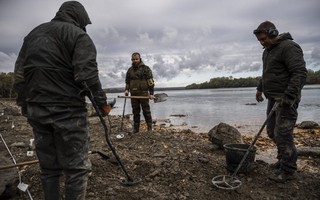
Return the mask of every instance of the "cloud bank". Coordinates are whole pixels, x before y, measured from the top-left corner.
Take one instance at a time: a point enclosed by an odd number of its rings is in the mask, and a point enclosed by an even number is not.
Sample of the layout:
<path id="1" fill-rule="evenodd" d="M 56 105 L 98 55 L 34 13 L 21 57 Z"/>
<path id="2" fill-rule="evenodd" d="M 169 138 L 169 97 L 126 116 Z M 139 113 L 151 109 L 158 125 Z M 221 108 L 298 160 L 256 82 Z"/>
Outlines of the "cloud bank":
<path id="1" fill-rule="evenodd" d="M 266 1 L 248 0 L 238 1 L 228 0 L 222 1 L 198 0 L 147 0 L 116 1 L 108 0 L 82 0 L 81 2 L 87 10 L 93 24 L 87 26 L 87 31 L 97 46 L 100 78 L 104 87 L 123 87 L 126 70 L 131 64 L 130 59 L 131 53 L 137 51 L 141 53 L 143 61 L 152 68 L 157 87 L 180 86 L 207 81 L 212 77 L 227 76 L 241 77 L 256 76 L 261 75 L 261 57 L 262 49 L 252 32 L 262 21 L 269 20 L 274 22 L 280 32 L 290 32 L 295 40 L 303 48 L 308 69 L 320 70 L 320 30 L 319 15 L 320 1 L 316 0 L 301 1 L 297 0 L 274 0 Z M 65 1 L 17 0 L 1 0 L 0 5 L 0 24 L 2 28 L 0 35 L 0 68 L 2 72 L 13 72 L 14 63 L 22 43 L 24 36 L 39 24 L 51 20 L 60 6 Z"/>

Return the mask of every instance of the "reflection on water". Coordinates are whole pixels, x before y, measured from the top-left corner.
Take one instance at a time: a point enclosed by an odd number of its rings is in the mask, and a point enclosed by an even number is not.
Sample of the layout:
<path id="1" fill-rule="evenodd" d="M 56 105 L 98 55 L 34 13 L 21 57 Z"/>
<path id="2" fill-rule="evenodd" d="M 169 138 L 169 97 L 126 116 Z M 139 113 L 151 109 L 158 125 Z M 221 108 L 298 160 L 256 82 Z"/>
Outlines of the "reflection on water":
<path id="1" fill-rule="evenodd" d="M 188 90 L 176 90 L 160 91 L 168 94 L 168 101 L 157 103 L 150 102 L 153 119 L 169 119 L 173 125 L 185 125 L 180 128 L 189 128 L 194 131 L 199 132 L 207 132 L 212 128 L 221 122 L 229 124 L 236 127 L 241 132 L 245 133 L 250 132 L 254 134 L 258 131 L 265 120 L 266 116 L 266 108 L 267 104 L 265 100 L 261 103 L 256 103 L 255 98 L 256 89 L 252 87 L 250 88 L 238 88 L 216 89 Z M 320 122 L 320 103 L 318 99 L 320 95 L 320 85 L 314 85 L 312 86 L 306 86 L 302 92 L 302 99 L 298 110 L 299 114 L 297 123 L 308 120 Z M 116 108 L 109 114 L 114 115 L 121 115 L 123 110 L 124 99 L 117 98 Z M 132 113 L 130 99 L 126 105 L 126 114 Z M 117 97 L 121 93 L 111 93 L 107 95 L 109 99 Z M 170 116 L 172 115 L 185 115 L 185 117 Z"/>

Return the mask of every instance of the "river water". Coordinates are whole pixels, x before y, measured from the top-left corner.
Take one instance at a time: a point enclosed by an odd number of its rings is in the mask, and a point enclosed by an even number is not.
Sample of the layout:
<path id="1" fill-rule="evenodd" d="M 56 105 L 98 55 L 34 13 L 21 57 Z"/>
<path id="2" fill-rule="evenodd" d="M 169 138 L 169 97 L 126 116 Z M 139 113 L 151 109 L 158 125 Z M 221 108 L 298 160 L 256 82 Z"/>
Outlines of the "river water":
<path id="1" fill-rule="evenodd" d="M 234 88 L 190 90 L 171 90 L 156 92 L 154 93 L 165 93 L 169 96 L 167 101 L 158 103 L 150 102 L 153 119 L 167 119 L 168 123 L 164 123 L 160 120 L 156 123 L 168 126 L 170 124 L 184 129 L 188 128 L 196 132 L 205 133 L 222 121 L 237 128 L 240 132 L 256 134 L 259 130 L 266 118 L 266 110 L 267 102 L 256 103 L 255 96 L 256 90 L 254 86 L 248 88 Z M 309 120 L 320 123 L 320 85 L 306 85 L 302 91 L 302 98 L 298 110 L 299 113 L 297 123 Z M 111 115 L 122 115 L 124 102 L 123 98 L 117 98 L 116 108 L 112 110 Z M 125 114 L 132 113 L 130 100 L 127 100 Z M 123 94 L 124 93 L 109 93 L 107 95 L 109 100 Z M 185 117 L 179 117 L 180 114 Z"/>

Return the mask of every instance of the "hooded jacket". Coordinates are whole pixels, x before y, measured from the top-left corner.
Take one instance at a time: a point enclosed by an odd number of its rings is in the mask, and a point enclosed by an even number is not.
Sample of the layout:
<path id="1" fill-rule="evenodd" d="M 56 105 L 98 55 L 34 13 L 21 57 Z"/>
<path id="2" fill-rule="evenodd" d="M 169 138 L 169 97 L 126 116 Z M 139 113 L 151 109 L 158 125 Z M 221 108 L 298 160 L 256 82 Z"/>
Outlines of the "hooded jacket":
<path id="1" fill-rule="evenodd" d="M 300 101 L 301 91 L 305 83 L 307 75 L 307 70 L 305 66 L 305 62 L 303 56 L 303 52 L 301 48 L 297 43 L 293 42 L 293 39 L 290 33 L 283 33 L 278 36 L 278 43 L 269 48 L 264 50 L 262 57 L 263 63 L 263 72 L 262 77 L 257 88 L 258 91 L 262 91 L 267 98 L 273 98 L 285 96 L 291 100 Z"/>
<path id="2" fill-rule="evenodd" d="M 17 104 L 21 106 L 26 105 L 26 103 L 36 103 L 40 105 L 48 105 L 53 106 L 57 105 L 74 106 L 81 106 L 85 105 L 85 96 L 80 94 L 82 89 L 81 84 L 84 80 L 92 90 L 98 105 L 103 105 L 106 101 L 106 97 L 101 88 L 101 84 L 98 76 L 98 72 L 96 60 L 96 49 L 94 43 L 88 35 L 85 30 L 86 25 L 91 24 L 89 17 L 85 9 L 79 2 L 73 1 L 69 1 L 62 4 L 55 17 L 49 22 L 42 24 L 35 28 L 26 36 L 15 65 L 15 76 L 14 87 L 18 95 L 17 100 Z"/>

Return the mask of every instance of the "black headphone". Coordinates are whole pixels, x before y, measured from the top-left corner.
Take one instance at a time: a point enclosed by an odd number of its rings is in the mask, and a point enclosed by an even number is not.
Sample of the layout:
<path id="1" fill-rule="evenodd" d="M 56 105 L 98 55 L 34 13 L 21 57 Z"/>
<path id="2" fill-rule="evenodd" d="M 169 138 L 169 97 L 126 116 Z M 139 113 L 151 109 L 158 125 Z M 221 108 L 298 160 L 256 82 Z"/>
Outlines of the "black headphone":
<path id="1" fill-rule="evenodd" d="M 252 32 L 255 34 L 256 34 L 264 32 L 270 37 L 274 37 L 278 36 L 279 32 L 276 28 L 271 28 L 267 30 L 256 29 Z"/>
<path id="2" fill-rule="evenodd" d="M 265 32 L 270 36 L 268 37 L 274 37 L 278 36 L 279 32 L 278 30 L 274 28 L 271 28 Z"/>

